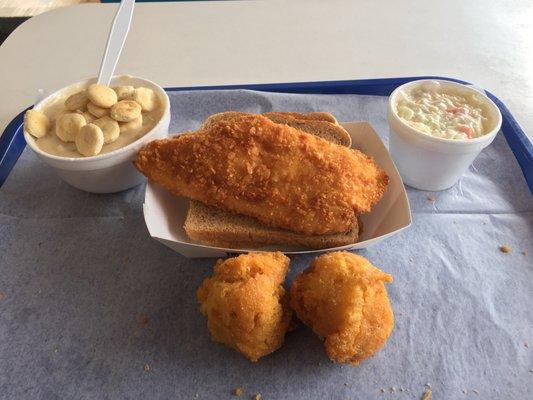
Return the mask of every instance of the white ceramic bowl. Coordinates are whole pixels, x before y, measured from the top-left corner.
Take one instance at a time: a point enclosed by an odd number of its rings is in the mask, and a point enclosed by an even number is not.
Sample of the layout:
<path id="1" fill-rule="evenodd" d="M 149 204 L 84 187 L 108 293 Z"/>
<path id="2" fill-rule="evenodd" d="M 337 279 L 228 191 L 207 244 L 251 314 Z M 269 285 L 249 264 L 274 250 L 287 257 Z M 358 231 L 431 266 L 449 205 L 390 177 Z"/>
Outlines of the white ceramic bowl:
<path id="1" fill-rule="evenodd" d="M 144 176 L 137 171 L 132 163 L 138 150 L 149 141 L 167 136 L 170 122 L 170 105 L 168 95 L 160 86 L 146 79 L 124 75 L 112 77 L 111 86 L 122 85 L 142 86 L 154 90 L 159 99 L 160 103 L 164 108 L 161 119 L 157 123 L 154 128 L 133 143 L 105 154 L 89 157 L 64 157 L 48 154 L 38 147 L 34 138 L 24 130 L 24 136 L 28 146 L 66 182 L 77 188 L 88 192 L 99 193 L 112 193 L 128 189 L 144 181 Z M 42 110 L 59 96 L 73 94 L 97 80 L 92 78 L 68 86 L 50 95 L 35 105 L 34 110 Z"/>
<path id="2" fill-rule="evenodd" d="M 483 149 L 491 143 L 500 129 L 502 121 L 502 116 L 497 106 L 484 94 L 472 87 L 453 82 L 440 80 L 418 80 L 403 85 L 395 89 L 389 98 L 388 108 L 389 136 L 389 151 L 405 184 L 418 189 L 434 191 L 444 190 L 454 185 L 468 168 Z M 475 93 L 483 99 L 483 106 L 488 118 L 488 132 L 479 138 L 459 140 L 434 137 L 420 132 L 403 122 L 396 113 L 396 107 L 400 91 L 409 91 L 421 86 L 434 85 L 438 84 L 443 92 L 450 90 L 456 92 Z"/>

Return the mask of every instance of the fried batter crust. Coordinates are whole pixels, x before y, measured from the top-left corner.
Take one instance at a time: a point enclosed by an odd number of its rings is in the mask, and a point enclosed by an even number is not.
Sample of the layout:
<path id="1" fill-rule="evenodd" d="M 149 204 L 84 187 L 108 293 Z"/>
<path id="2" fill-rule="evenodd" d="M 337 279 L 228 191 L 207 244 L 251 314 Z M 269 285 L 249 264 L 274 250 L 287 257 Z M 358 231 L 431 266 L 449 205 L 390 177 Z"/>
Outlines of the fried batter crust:
<path id="1" fill-rule="evenodd" d="M 262 115 L 244 115 L 236 121 L 221 121 L 195 133 L 184 134 L 170 139 L 156 140 L 148 144 L 138 154 L 134 165 L 148 178 L 162 185 L 176 195 L 185 196 L 216 207 L 257 218 L 266 225 L 305 234 L 316 235 L 350 231 L 357 214 L 367 212 L 384 195 L 388 182 L 388 176 L 371 158 L 357 150 L 345 148 L 288 126 L 274 123 Z"/>
<path id="2" fill-rule="evenodd" d="M 205 279 L 197 292 L 197 297 L 201 305 L 201 312 L 208 317 L 208 327 L 214 340 L 240 352 L 252 361 L 256 361 L 260 358 L 278 349 L 283 343 L 285 334 L 289 325 L 292 313 L 288 303 L 288 295 L 282 285 L 288 270 L 289 259 L 281 253 L 251 253 L 222 261 L 220 259 L 215 266 L 213 276 Z"/>
<path id="3" fill-rule="evenodd" d="M 392 282 L 392 277 L 375 267 L 363 257 L 347 252 L 336 252 L 326 254 L 316 258 L 308 269 L 298 276 L 293 282 L 290 293 L 290 303 L 298 318 L 313 329 L 316 334 L 325 340 L 325 349 L 331 360 L 341 363 L 349 363 L 355 366 L 378 351 L 385 343 L 393 329 L 394 319 L 392 310 L 384 284 Z"/>

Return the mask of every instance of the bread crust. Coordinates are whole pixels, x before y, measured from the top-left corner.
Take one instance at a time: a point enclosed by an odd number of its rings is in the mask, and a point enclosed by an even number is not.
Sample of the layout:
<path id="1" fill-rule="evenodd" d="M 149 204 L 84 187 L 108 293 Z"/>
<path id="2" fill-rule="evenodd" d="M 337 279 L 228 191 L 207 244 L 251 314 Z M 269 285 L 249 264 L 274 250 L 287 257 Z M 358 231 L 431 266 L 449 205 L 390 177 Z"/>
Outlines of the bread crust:
<path id="1" fill-rule="evenodd" d="M 356 243 L 359 235 L 359 222 L 355 220 L 353 226 L 348 232 L 336 234 L 322 235 L 303 235 L 281 229 L 271 228 L 250 217 L 231 213 L 212 207 L 207 206 L 197 201 L 190 201 L 184 228 L 188 236 L 199 243 L 226 248 L 253 248 L 270 245 L 284 245 L 317 249 L 337 247 Z"/>
<path id="2" fill-rule="evenodd" d="M 293 127 L 297 129 L 314 135 L 339 145 L 351 147 L 351 138 L 347 131 L 340 125 L 332 114 L 325 112 L 298 113 L 294 112 L 270 112 L 261 114 L 276 123 Z M 235 121 L 244 116 L 250 116 L 254 114 L 234 111 L 228 111 L 226 112 L 218 113 L 211 116 L 202 125 L 201 129 L 209 129 L 216 124 L 221 122 L 230 123 Z"/>

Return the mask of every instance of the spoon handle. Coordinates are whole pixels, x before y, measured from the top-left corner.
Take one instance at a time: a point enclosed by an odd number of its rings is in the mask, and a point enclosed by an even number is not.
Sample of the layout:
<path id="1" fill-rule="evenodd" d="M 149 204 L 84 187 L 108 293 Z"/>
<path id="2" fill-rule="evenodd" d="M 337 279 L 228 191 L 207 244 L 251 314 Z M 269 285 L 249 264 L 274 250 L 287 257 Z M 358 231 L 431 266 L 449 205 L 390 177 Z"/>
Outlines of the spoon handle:
<path id="1" fill-rule="evenodd" d="M 134 8 L 135 0 L 122 0 L 113 21 L 107 41 L 105 52 L 102 60 L 98 77 L 98 83 L 107 86 L 109 85 L 119 58 L 129 30 L 131 23 Z"/>

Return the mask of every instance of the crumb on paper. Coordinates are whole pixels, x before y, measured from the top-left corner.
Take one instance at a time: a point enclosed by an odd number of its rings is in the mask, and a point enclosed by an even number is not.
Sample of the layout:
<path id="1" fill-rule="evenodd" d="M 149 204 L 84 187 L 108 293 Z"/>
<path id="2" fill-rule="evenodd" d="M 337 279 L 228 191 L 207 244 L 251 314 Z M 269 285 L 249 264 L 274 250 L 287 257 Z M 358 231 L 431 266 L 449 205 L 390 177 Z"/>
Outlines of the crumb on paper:
<path id="1" fill-rule="evenodd" d="M 474 389 L 473 391 L 472 389 L 473 393 L 478 394 L 480 393 L 478 391 Z"/>
<path id="2" fill-rule="evenodd" d="M 53 353 L 58 353 L 59 350 L 56 346 L 53 351 L 55 352 Z"/>
<path id="3" fill-rule="evenodd" d="M 145 364 L 144 367 L 144 371 L 147 372 L 151 371 L 151 368 L 149 364 Z"/>
<path id="4" fill-rule="evenodd" d="M 385 389 L 383 388 L 381 388 L 381 393 L 385 393 Z"/>
<path id="5" fill-rule="evenodd" d="M 139 318 L 139 322 L 141 326 L 145 326 L 149 323 L 149 319 L 148 315 L 141 315 Z"/>
<path id="6" fill-rule="evenodd" d="M 238 397 L 242 396 L 244 392 L 243 388 L 239 387 L 238 387 L 234 389 L 233 394 L 233 395 Z"/>
<path id="7" fill-rule="evenodd" d="M 529 369 L 529 372 L 532 373 L 533 373 L 533 369 Z"/>
<path id="8" fill-rule="evenodd" d="M 253 400 L 262 400 L 262 395 L 259 393 L 258 393 L 253 396 Z"/>
<path id="9" fill-rule="evenodd" d="M 422 400 L 430 400 L 432 394 L 432 390 L 433 389 L 430 388 L 426 389 L 422 397 Z"/>
<path id="10" fill-rule="evenodd" d="M 512 250 L 510 246 L 506 245 L 501 245 L 500 247 L 499 245 L 499 250 L 503 253 L 510 253 L 511 251 Z"/>
<path id="11" fill-rule="evenodd" d="M 462 392 L 465 394 L 467 394 L 467 389 L 463 389 Z"/>
<path id="12" fill-rule="evenodd" d="M 393 385 L 390 389 L 390 392 L 393 393 L 397 390 L 396 389 Z"/>
<path id="13" fill-rule="evenodd" d="M 528 348 L 529 346 L 527 342 L 524 342 L 524 347 Z"/>
<path id="14" fill-rule="evenodd" d="M 430 202 L 435 202 L 436 200 L 434 196 L 427 196 L 427 200 Z"/>
<path id="15" fill-rule="evenodd" d="M 527 256 L 528 252 L 527 254 L 527 251 L 523 251 L 520 253 L 524 256 Z"/>
<path id="16" fill-rule="evenodd" d="M 399 392 L 401 392 L 405 391 L 404 390 L 403 386 L 402 388 L 401 386 L 399 390 L 401 391 Z"/>

